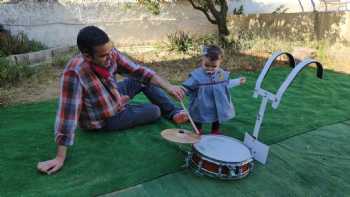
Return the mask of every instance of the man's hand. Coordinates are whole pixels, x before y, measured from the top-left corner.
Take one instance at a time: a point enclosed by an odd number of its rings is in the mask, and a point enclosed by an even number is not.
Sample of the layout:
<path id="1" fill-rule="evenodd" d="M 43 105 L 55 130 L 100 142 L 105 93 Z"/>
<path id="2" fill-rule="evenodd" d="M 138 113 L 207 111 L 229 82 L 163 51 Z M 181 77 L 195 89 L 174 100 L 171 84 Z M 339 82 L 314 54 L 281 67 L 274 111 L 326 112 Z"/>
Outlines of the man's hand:
<path id="1" fill-rule="evenodd" d="M 119 97 L 117 107 L 118 112 L 122 111 L 126 108 L 125 107 L 128 103 L 130 99 L 129 96 L 125 95 L 123 95 Z"/>
<path id="2" fill-rule="evenodd" d="M 168 93 L 173 96 L 178 100 L 183 100 L 185 96 L 186 92 L 185 91 L 182 87 L 173 85 L 171 85 L 167 90 Z"/>
<path id="3" fill-rule="evenodd" d="M 161 78 L 161 77 L 156 74 L 152 77 L 151 82 L 151 83 L 160 87 L 164 90 L 169 94 L 174 97 L 178 100 L 183 100 L 184 96 L 185 98 L 185 93 L 184 89 L 179 86 L 177 86 L 170 84 L 170 82 Z"/>
<path id="4" fill-rule="evenodd" d="M 49 175 L 56 172 L 61 169 L 64 163 L 64 159 L 58 158 L 56 158 L 51 160 L 40 162 L 38 162 L 37 167 L 37 169 L 41 172 L 45 173 Z"/>
<path id="5" fill-rule="evenodd" d="M 66 157 L 67 147 L 62 145 L 58 145 L 57 147 L 57 151 L 56 158 L 55 158 L 51 160 L 40 162 L 38 162 L 37 167 L 37 169 L 41 172 L 45 173 L 49 175 L 56 172 L 61 169 L 64 163 Z"/>

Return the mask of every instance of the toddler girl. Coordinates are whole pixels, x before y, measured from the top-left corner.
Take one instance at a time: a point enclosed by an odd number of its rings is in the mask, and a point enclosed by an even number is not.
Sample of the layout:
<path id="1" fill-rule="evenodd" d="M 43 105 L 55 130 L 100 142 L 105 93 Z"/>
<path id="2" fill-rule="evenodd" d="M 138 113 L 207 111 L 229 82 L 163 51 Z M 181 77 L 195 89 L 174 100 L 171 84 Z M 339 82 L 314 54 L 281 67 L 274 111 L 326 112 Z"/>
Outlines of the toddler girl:
<path id="1" fill-rule="evenodd" d="M 221 134 L 220 129 L 220 124 L 225 121 L 229 120 L 235 116 L 235 111 L 231 99 L 229 88 L 244 84 L 246 80 L 244 76 L 236 79 L 229 79 L 229 72 L 223 70 L 220 66 L 223 60 L 223 50 L 217 46 L 211 44 L 210 46 L 204 47 L 200 67 L 191 72 L 188 79 L 182 84 L 190 97 L 189 112 L 199 131 L 202 133 L 202 123 L 208 123 L 212 124 L 211 133 L 214 134 Z"/>

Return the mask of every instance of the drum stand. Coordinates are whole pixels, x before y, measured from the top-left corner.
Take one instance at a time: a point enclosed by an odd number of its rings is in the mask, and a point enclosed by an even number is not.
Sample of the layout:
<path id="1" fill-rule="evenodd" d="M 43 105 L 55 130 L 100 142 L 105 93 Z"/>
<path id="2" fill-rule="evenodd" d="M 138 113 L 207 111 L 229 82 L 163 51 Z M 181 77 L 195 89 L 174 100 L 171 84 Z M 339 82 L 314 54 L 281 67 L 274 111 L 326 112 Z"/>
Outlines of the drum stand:
<path id="1" fill-rule="evenodd" d="M 296 76 L 305 66 L 315 63 L 317 67 L 317 77 L 322 78 L 323 73 L 323 69 L 321 63 L 311 59 L 305 59 L 295 66 L 295 61 L 292 55 L 288 53 L 284 52 L 274 52 L 268 60 L 264 66 L 256 82 L 255 89 L 253 97 L 257 98 L 258 96 L 262 96 L 262 101 L 257 116 L 253 133 L 253 136 L 245 132 L 244 143 L 251 151 L 253 158 L 263 164 L 266 164 L 267 159 L 269 150 L 269 146 L 266 145 L 259 141 L 258 142 L 258 137 L 263 119 L 267 104 L 270 100 L 273 109 L 277 109 L 280 103 L 282 97 L 284 93 L 293 81 Z M 270 68 L 276 59 L 282 55 L 287 55 L 288 59 L 290 65 L 293 69 L 279 88 L 276 94 L 270 92 L 261 88 L 261 85 L 263 80 L 267 74 Z"/>

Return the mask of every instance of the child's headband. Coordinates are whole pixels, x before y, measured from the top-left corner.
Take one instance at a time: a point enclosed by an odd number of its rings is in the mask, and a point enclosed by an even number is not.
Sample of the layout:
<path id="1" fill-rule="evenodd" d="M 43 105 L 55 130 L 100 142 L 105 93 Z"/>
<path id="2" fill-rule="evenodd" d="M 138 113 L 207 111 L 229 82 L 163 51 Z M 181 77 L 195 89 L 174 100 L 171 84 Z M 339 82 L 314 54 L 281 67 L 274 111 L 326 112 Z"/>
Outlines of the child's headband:
<path id="1" fill-rule="evenodd" d="M 210 59 L 210 61 L 215 61 L 219 59 L 221 55 L 222 56 L 223 55 L 222 51 L 219 47 L 215 46 L 203 46 L 202 53 L 202 55 Z"/>

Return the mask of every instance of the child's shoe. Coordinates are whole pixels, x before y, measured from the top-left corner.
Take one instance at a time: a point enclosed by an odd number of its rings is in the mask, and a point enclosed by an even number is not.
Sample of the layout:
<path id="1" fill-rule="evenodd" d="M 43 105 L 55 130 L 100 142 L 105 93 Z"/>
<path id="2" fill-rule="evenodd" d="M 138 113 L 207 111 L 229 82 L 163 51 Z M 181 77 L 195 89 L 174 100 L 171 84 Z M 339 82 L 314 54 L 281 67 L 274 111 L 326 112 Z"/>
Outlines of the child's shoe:
<path id="1" fill-rule="evenodd" d="M 213 130 L 212 129 L 211 134 L 216 135 L 223 135 L 223 133 L 219 130 Z"/>

